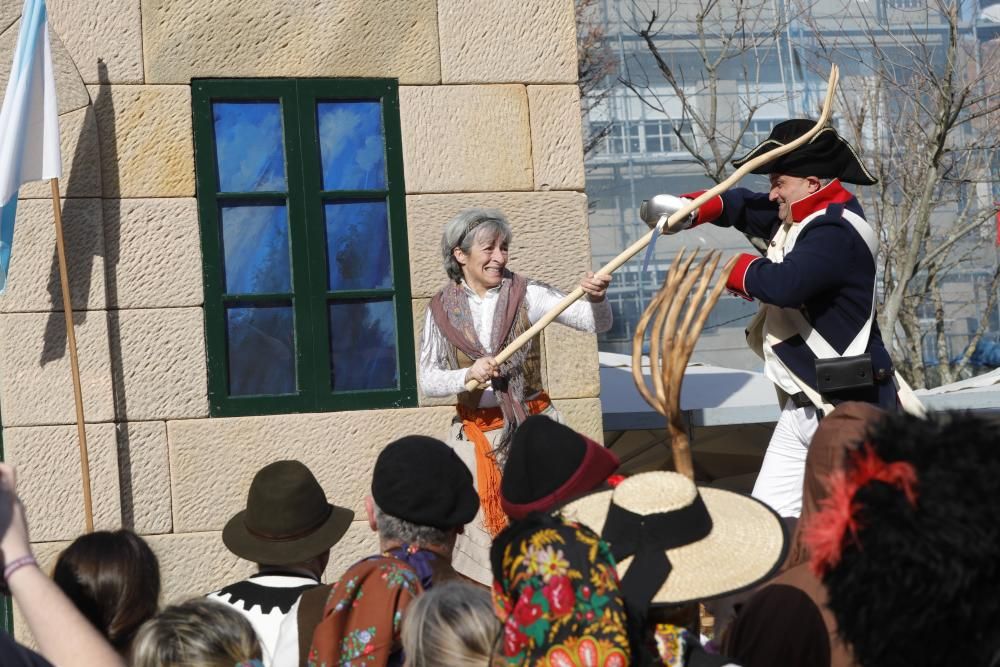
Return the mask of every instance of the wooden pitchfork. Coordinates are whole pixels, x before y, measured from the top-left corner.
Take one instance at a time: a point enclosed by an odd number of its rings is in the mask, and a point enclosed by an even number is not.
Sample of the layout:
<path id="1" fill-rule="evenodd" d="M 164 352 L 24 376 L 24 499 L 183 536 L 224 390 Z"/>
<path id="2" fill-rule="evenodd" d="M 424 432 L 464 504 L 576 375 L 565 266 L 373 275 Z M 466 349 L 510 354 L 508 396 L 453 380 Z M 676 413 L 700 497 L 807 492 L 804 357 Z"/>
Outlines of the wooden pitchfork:
<path id="1" fill-rule="evenodd" d="M 791 142 L 774 148 L 754 158 L 735 171 L 726 179 L 703 193 L 670 216 L 666 224 L 668 228 L 676 227 L 691 213 L 708 201 L 730 188 L 745 175 L 776 158 L 795 149 L 811 140 L 828 122 L 832 113 L 832 106 L 839 79 L 839 67 L 834 64 L 831 68 L 826 95 L 820 116 L 812 128 L 804 134 Z M 584 295 L 582 288 L 578 286 L 531 326 L 495 356 L 496 364 L 502 364 L 517 350 L 538 334 L 561 313 Z M 595 272 L 603 274 L 611 274 L 649 244 L 655 234 L 659 233 L 657 229 L 653 229 Z M 467 382 L 464 388 L 468 391 L 474 391 L 480 384 L 474 379 Z"/>
<path id="2" fill-rule="evenodd" d="M 632 340 L 632 374 L 636 387 L 647 403 L 666 418 L 672 446 L 674 464 L 677 471 L 693 480 L 694 474 L 688 431 L 680 407 L 681 387 L 686 367 L 708 315 L 720 297 L 729 274 L 737 259 L 733 257 L 726 264 L 710 292 L 706 293 L 721 258 L 721 251 L 713 250 L 692 269 L 698 250 L 685 257 L 686 249 L 682 248 L 672 262 L 663 286 L 641 316 Z M 649 363 L 653 392 L 649 390 L 642 372 L 642 353 L 643 341 L 650 323 Z"/>

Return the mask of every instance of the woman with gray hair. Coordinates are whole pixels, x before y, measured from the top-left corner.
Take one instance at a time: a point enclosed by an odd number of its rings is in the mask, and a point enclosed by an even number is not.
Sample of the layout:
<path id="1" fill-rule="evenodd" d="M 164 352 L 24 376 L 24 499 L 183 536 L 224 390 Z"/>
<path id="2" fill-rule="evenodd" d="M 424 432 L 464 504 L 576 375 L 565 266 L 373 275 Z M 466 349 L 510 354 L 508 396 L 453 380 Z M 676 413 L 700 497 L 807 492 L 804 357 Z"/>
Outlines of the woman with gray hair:
<path id="1" fill-rule="evenodd" d="M 449 281 L 432 299 L 424 323 L 420 359 L 420 388 L 429 397 L 458 395 L 457 413 L 447 440 L 473 473 L 481 502 L 480 511 L 457 540 L 452 563 L 461 574 L 488 585 L 492 580 L 488 550 L 493 538 L 508 522 L 499 504 L 499 480 L 513 431 L 530 414 L 544 414 L 562 422 L 542 386 L 539 342 L 536 337 L 499 365 L 493 357 L 566 296 L 557 289 L 507 270 L 508 250 L 513 234 L 505 215 L 497 209 L 465 209 L 447 223 L 442 238 L 442 258 Z M 601 333 L 609 329 L 613 320 L 605 295 L 612 276 L 588 272 L 579 285 L 588 297 L 567 308 L 555 320 L 576 330 Z M 473 379 L 486 386 L 466 392 L 465 384 Z"/>

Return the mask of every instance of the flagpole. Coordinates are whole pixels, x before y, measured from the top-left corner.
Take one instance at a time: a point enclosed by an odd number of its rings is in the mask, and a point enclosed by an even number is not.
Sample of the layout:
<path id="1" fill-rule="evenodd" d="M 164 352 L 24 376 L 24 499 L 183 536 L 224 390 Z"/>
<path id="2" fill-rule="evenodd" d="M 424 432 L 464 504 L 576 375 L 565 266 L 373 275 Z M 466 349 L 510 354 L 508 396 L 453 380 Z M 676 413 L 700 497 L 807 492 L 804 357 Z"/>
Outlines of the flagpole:
<path id="1" fill-rule="evenodd" d="M 50 179 L 56 235 L 56 244 L 66 330 L 67 342 L 70 358 L 75 404 L 83 488 L 83 495 L 86 530 L 89 534 L 94 529 L 89 460 L 84 418 L 81 383 L 69 284 L 62 223 L 58 178 Z"/>

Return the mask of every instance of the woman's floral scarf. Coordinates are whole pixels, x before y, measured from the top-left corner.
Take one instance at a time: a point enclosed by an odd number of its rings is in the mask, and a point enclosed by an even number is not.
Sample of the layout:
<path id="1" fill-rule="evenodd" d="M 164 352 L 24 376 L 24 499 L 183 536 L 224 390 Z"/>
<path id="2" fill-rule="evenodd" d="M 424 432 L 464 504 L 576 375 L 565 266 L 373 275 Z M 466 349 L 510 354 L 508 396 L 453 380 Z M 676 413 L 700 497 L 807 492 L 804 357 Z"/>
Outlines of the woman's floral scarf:
<path id="1" fill-rule="evenodd" d="M 436 325 L 449 344 L 450 352 L 458 349 L 473 360 L 499 352 L 506 347 L 521 333 L 516 326 L 518 315 L 527 294 L 527 278 L 505 270 L 501 281 L 490 334 L 491 350 L 484 349 L 477 333 L 466 287 L 451 281 L 433 297 L 429 306 Z M 496 443 L 494 457 L 498 466 L 502 471 L 514 429 L 528 417 L 529 411 L 526 405 L 524 368 L 530 346 L 526 345 L 515 352 L 500 366 L 500 377 L 492 379 L 491 385 L 499 402 L 504 419 L 504 429 Z M 448 367 L 457 368 L 457 359 L 449 359 Z"/>
<path id="2" fill-rule="evenodd" d="M 684 667 L 687 648 L 691 643 L 692 639 L 688 630 L 671 624 L 658 624 L 652 627 L 648 647 L 652 654 L 658 658 L 658 663 L 664 667 Z"/>
<path id="3" fill-rule="evenodd" d="M 324 609 L 323 617 L 314 632 L 307 662 L 309 667 L 356 667 L 361 665 L 378 667 L 400 663 L 400 631 L 403 614 L 406 608 L 421 591 L 420 581 L 412 567 L 398 559 L 390 557 L 373 557 L 361 561 L 350 567 L 332 588 Z"/>
<path id="4" fill-rule="evenodd" d="M 504 628 L 499 654 L 511 665 L 536 665 L 544 667 L 627 667 L 630 655 L 624 601 L 618 589 L 618 579 L 610 549 L 596 534 L 581 525 L 543 514 L 534 514 L 505 530 L 496 538 L 491 552 L 495 581 L 493 587 L 494 606 Z"/>

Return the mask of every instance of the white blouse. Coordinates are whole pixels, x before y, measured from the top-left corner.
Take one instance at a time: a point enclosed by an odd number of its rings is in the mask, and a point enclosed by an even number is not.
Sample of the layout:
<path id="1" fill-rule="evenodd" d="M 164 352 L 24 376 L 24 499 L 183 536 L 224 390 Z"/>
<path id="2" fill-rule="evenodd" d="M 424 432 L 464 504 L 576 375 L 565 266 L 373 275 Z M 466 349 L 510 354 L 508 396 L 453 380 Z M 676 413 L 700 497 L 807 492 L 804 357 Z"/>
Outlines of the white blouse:
<path id="1" fill-rule="evenodd" d="M 434 321 L 432 313 L 428 307 L 425 320 L 421 344 L 419 368 L 419 381 L 421 389 L 426 396 L 435 397 L 454 395 L 464 391 L 466 369 L 450 369 L 448 363 L 448 343 Z M 607 299 L 595 303 L 584 298 L 575 302 L 557 317 L 556 321 L 577 330 L 595 333 L 601 333 L 609 330 L 612 324 L 612 309 Z M 482 298 L 463 282 L 462 286 L 468 295 L 470 308 L 476 331 L 483 348 L 492 354 L 499 352 L 491 349 L 490 340 L 494 315 L 500 291 L 500 286 L 489 290 Z M 533 324 L 564 298 L 565 294 L 543 283 L 529 279 L 525 298 L 529 321 Z M 479 407 L 484 408 L 499 405 L 491 388 L 487 387 L 480 401 Z"/>

